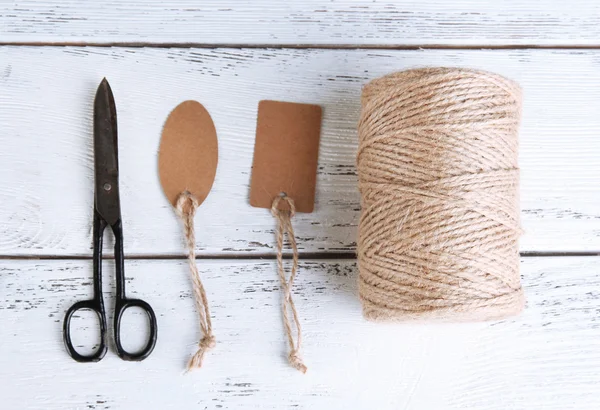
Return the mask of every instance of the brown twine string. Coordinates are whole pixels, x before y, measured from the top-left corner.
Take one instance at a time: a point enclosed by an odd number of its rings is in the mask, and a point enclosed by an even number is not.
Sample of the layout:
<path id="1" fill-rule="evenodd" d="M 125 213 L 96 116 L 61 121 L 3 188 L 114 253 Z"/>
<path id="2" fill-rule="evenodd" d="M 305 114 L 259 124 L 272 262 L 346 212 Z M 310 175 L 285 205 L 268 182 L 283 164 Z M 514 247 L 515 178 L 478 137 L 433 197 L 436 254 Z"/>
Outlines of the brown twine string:
<path id="1" fill-rule="evenodd" d="M 212 326 L 206 292 L 202 283 L 196 263 L 195 244 L 194 216 L 199 205 L 195 196 L 188 191 L 181 193 L 177 200 L 176 209 L 177 213 L 183 222 L 189 265 L 197 309 L 199 314 L 199 321 L 203 336 L 200 341 L 198 350 L 191 359 L 188 364 L 187 370 L 188 372 L 195 368 L 201 368 L 205 353 L 216 346 L 216 340 L 212 332 Z"/>
<path id="2" fill-rule="evenodd" d="M 295 214 L 295 206 L 294 201 L 285 194 L 282 194 L 275 198 L 272 204 L 271 212 L 277 221 L 277 233 L 276 237 L 277 247 L 277 259 L 278 273 L 281 283 L 283 294 L 282 310 L 284 326 L 290 347 L 290 352 L 288 356 L 289 363 L 296 369 L 306 374 L 307 368 L 300 357 L 301 341 L 301 327 L 296 308 L 292 298 L 291 289 L 298 270 L 298 251 L 291 219 Z M 283 263 L 283 254 L 284 236 L 286 232 L 293 254 L 291 271 L 288 279 L 286 279 Z M 295 342 L 289 315 L 290 311 L 298 334 Z M 281 210 L 278 208 L 279 204 L 283 199 L 289 206 L 290 210 Z"/>
<path id="3" fill-rule="evenodd" d="M 465 69 L 429 68 L 397 73 L 372 81 L 363 90 L 357 161 L 362 208 L 358 240 L 359 290 L 365 317 L 372 320 L 438 319 L 467 320 L 482 320 L 502 318 L 520 312 L 525 304 L 520 282 L 518 239 L 520 235 L 518 183 L 518 132 L 521 108 L 521 93 L 517 84 L 496 74 Z"/>

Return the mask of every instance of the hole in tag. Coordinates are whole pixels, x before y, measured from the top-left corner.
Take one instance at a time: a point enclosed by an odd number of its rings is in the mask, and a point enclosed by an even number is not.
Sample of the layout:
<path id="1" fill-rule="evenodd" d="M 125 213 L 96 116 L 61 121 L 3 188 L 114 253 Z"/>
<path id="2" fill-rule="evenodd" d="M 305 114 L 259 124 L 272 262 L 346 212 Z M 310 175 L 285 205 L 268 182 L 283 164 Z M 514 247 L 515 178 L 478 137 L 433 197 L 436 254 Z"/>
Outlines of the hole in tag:
<path id="1" fill-rule="evenodd" d="M 101 337 L 100 326 L 100 320 L 96 312 L 90 309 L 81 309 L 73 314 L 70 324 L 71 333 L 71 342 L 77 352 L 82 355 L 87 356 L 95 353 L 100 346 Z"/>
<path id="2" fill-rule="evenodd" d="M 134 306 L 133 307 L 127 308 L 122 315 L 120 327 L 121 337 L 121 344 L 124 350 L 129 353 L 135 353 L 140 351 L 146 347 L 150 334 L 150 321 L 147 313 L 141 308 Z"/>

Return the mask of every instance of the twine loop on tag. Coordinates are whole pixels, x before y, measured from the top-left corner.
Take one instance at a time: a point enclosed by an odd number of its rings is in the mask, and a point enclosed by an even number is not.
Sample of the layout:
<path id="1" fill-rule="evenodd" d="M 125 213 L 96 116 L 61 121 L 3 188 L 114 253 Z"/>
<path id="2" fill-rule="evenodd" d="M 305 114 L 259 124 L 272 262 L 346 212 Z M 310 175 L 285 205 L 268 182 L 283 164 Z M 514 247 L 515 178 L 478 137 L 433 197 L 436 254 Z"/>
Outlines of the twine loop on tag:
<path id="1" fill-rule="evenodd" d="M 278 273 L 281 283 L 283 294 L 282 310 L 284 326 L 290 348 L 290 352 L 287 358 L 291 366 L 305 374 L 307 369 L 300 356 L 301 342 L 301 327 L 297 311 L 292 298 L 291 289 L 298 270 L 298 251 L 291 219 L 295 214 L 295 205 L 293 200 L 284 193 L 282 193 L 274 199 L 271 209 L 271 213 L 277 221 L 277 232 L 276 236 L 277 248 L 277 261 Z M 283 262 L 283 253 L 284 237 L 286 233 L 293 253 L 291 271 L 288 279 L 286 277 Z M 285 201 L 289 205 L 290 210 L 282 210 L 278 208 L 281 201 Z M 294 340 L 290 314 L 296 328 L 297 335 L 296 340 Z"/>
<path id="2" fill-rule="evenodd" d="M 185 191 L 178 197 L 176 207 L 176 212 L 183 222 L 187 250 L 188 252 L 188 262 L 190 270 L 193 287 L 195 301 L 199 315 L 199 321 L 203 336 L 199 343 L 199 348 L 190 361 L 187 368 L 188 371 L 201 367 L 205 353 L 216 346 L 216 340 L 212 332 L 212 326 L 206 292 L 201 280 L 199 272 L 196 264 L 195 243 L 194 217 L 199 204 L 197 198 L 189 192 Z"/>

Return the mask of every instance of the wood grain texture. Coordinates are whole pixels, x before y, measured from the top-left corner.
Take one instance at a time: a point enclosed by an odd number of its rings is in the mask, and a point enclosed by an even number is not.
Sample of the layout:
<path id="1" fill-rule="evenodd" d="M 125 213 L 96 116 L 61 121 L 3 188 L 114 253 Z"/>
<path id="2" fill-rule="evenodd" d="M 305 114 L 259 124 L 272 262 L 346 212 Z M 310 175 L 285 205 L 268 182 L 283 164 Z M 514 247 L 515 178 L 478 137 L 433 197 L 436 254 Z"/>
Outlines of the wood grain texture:
<path id="1" fill-rule="evenodd" d="M 85 365 L 70 360 L 62 343 L 62 320 L 66 309 L 75 301 L 91 296 L 91 261 L 3 261 L 0 271 L 0 384 L 3 388 L 3 409 L 129 409 L 133 408 L 190 409 L 286 408 L 315 409 L 520 409 L 592 410 L 600 407 L 598 392 L 600 357 L 600 277 L 597 257 L 525 258 L 521 266 L 528 303 L 525 312 L 517 318 L 485 324 L 374 324 L 362 320 L 356 285 L 356 264 L 351 261 L 303 261 L 293 296 L 300 312 L 305 340 L 304 356 L 310 370 L 304 376 L 288 366 L 280 313 L 280 291 L 274 261 L 201 261 L 199 265 L 211 303 L 217 346 L 207 357 L 204 368 L 188 375 L 182 374 L 186 361 L 196 348 L 198 329 L 185 261 L 126 261 L 128 294 L 148 300 L 158 314 L 159 336 L 156 349 L 149 359 L 138 364 L 118 360 L 112 348 L 100 363 Z M 144 332 L 133 314 L 125 338 L 127 344 Z M 112 313 L 113 280 L 105 280 L 105 297 Z M 78 321 L 73 332 L 90 332 L 94 321 Z M 112 262 L 105 264 L 105 277 L 114 275 Z"/>
<path id="2" fill-rule="evenodd" d="M 522 217 L 525 233 L 520 244 L 523 251 L 600 251 L 600 162 L 600 118 L 597 107 L 600 96 L 600 51 L 497 50 L 493 51 L 428 51 L 167 49 L 1 47 L 0 52 L 0 181 L 0 255 L 90 255 L 93 193 L 92 112 L 93 92 L 104 75 L 109 79 L 115 94 L 118 113 L 121 197 L 127 255 L 182 255 L 182 233 L 177 219 L 160 188 L 157 170 L 157 153 L 162 127 L 170 111 L 183 100 L 196 99 L 206 106 L 215 123 L 219 140 L 219 165 L 213 190 L 196 214 L 197 245 L 201 255 L 273 253 L 274 220 L 267 210 L 252 208 L 247 202 L 258 100 L 271 99 L 322 104 L 324 112 L 315 213 L 297 215 L 295 226 L 301 252 L 353 252 L 359 212 L 355 158 L 361 86 L 370 79 L 397 70 L 426 65 L 458 65 L 492 70 L 520 82 L 525 92 L 520 154 Z"/>
<path id="3" fill-rule="evenodd" d="M 73 0 L 59 2 L 34 0 L 0 3 L 0 42 L 77 42 L 106 43 L 117 42 L 227 44 L 315 44 L 403 46 L 420 45 L 600 45 L 600 3 L 592 0 L 572 1 L 567 8 L 564 2 L 553 0 L 530 1 L 524 0 L 492 1 L 463 0 L 447 2 L 414 0 L 398 2 L 389 1 L 343 0 L 335 1 L 311 0 L 276 2 L 269 0 L 256 0 L 249 3 L 243 0 L 213 1 L 178 0 L 174 1 L 143 0 L 111 1 L 94 0 L 83 3 Z"/>

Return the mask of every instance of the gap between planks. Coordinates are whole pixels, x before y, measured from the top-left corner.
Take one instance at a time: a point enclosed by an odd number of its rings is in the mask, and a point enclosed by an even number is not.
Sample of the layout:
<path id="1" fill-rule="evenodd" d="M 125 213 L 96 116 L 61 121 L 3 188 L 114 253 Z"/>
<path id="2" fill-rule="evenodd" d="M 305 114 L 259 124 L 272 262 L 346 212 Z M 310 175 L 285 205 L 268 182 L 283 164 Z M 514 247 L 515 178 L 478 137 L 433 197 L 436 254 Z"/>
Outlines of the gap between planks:
<path id="1" fill-rule="evenodd" d="M 242 253 L 233 253 L 229 254 L 205 254 L 196 256 L 196 260 L 273 260 L 277 258 L 276 254 L 270 253 L 259 254 L 255 253 L 250 254 Z M 0 255 L 0 260 L 92 260 L 92 255 Z M 530 251 L 520 252 L 521 258 L 540 257 L 596 257 L 600 256 L 600 251 L 583 251 L 579 252 L 571 251 L 559 252 L 555 251 L 549 252 Z M 337 253 L 333 252 L 309 252 L 299 254 L 299 260 L 356 260 L 356 254 L 352 252 Z M 124 257 L 127 260 L 180 260 L 187 259 L 186 255 L 159 254 L 145 255 L 141 254 L 131 254 Z M 114 260 L 114 255 L 110 254 L 105 254 L 102 259 Z M 284 259 L 291 259 L 292 254 L 284 254 Z"/>
<path id="2" fill-rule="evenodd" d="M 572 49 L 581 50 L 595 50 L 600 49 L 600 44 L 591 45 L 587 44 L 551 45 L 527 44 L 515 44 L 493 45 L 482 44 L 474 45 L 455 45 L 433 44 L 416 45 L 360 44 L 313 44 L 309 43 L 287 44 L 271 44 L 267 43 L 257 44 L 235 43 L 190 43 L 168 42 L 164 43 L 146 42 L 32 42 L 0 42 L 0 46 L 53 47 L 95 47 L 108 48 L 112 47 L 129 48 L 178 48 L 187 49 L 191 48 L 206 49 L 312 49 L 339 50 L 466 50 L 508 50 L 547 49 L 568 50 Z"/>

